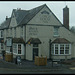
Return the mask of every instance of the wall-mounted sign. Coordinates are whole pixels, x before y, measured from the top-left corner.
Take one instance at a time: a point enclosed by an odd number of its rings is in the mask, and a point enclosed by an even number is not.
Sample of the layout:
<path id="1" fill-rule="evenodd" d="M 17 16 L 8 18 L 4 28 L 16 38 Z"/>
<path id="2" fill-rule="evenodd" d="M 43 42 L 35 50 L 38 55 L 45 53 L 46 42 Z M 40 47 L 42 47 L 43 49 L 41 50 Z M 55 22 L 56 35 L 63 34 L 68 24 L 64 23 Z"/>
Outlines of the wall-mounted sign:
<path id="1" fill-rule="evenodd" d="M 7 38 L 6 41 L 7 39 L 6 45 L 8 46 L 12 46 L 12 38 Z"/>
<path id="2" fill-rule="evenodd" d="M 29 27 L 29 35 L 37 35 L 38 31 L 38 28 L 36 27 Z"/>

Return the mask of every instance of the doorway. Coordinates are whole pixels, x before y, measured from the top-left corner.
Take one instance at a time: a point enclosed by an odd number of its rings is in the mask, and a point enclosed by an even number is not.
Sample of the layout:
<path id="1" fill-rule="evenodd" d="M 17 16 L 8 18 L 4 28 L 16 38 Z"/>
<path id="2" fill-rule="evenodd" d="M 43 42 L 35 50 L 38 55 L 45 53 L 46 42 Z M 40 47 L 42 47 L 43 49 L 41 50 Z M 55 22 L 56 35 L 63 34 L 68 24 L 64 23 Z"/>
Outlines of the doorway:
<path id="1" fill-rule="evenodd" d="M 33 48 L 33 61 L 35 58 L 35 56 L 38 56 L 38 48 Z"/>

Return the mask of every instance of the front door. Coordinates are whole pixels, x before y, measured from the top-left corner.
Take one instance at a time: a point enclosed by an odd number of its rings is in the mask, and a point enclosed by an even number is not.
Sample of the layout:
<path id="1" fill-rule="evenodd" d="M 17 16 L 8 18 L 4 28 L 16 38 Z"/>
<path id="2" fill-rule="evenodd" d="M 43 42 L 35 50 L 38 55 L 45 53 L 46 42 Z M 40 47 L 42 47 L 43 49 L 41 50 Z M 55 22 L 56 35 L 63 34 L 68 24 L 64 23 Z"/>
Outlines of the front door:
<path id="1" fill-rule="evenodd" d="M 33 61 L 35 58 L 35 56 L 38 56 L 38 48 L 33 48 Z"/>

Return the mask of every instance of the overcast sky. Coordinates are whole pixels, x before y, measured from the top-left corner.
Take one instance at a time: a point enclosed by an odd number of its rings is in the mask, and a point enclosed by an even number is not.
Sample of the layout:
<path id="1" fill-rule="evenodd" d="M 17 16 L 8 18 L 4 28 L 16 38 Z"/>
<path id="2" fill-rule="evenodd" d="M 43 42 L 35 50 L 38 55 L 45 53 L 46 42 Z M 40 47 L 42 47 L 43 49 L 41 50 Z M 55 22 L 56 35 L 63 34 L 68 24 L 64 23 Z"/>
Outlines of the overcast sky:
<path id="1" fill-rule="evenodd" d="M 13 9 L 21 8 L 21 9 L 25 10 L 29 10 L 44 4 L 46 4 L 49 8 L 56 16 L 61 22 L 62 24 L 63 22 L 63 8 L 67 5 L 69 9 L 69 23 L 70 27 L 73 26 L 75 26 L 75 1 L 0 1 L 0 23 L 1 23 L 5 20 L 6 16 L 10 17 Z"/>

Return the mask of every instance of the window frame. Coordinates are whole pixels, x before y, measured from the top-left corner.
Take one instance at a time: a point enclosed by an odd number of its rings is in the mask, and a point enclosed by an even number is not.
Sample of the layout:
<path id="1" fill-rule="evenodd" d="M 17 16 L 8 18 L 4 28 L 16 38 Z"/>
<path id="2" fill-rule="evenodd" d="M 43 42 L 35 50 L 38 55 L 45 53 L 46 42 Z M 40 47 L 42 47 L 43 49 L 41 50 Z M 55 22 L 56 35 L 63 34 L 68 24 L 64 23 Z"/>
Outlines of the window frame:
<path id="1" fill-rule="evenodd" d="M 55 54 L 55 49 L 55 45 L 57 44 L 52 44 L 53 48 L 52 50 L 54 50 L 54 51 L 50 52 L 53 54 L 51 55 L 70 55 L 71 53 L 71 44 L 58 44 L 58 54 Z M 62 47 L 59 46 L 64 45 L 64 53 L 62 54 L 61 53 L 60 50 L 61 52 L 60 48 Z M 66 45 L 70 45 L 69 46 L 68 54 L 65 53 L 66 49 L 65 50 Z"/>

